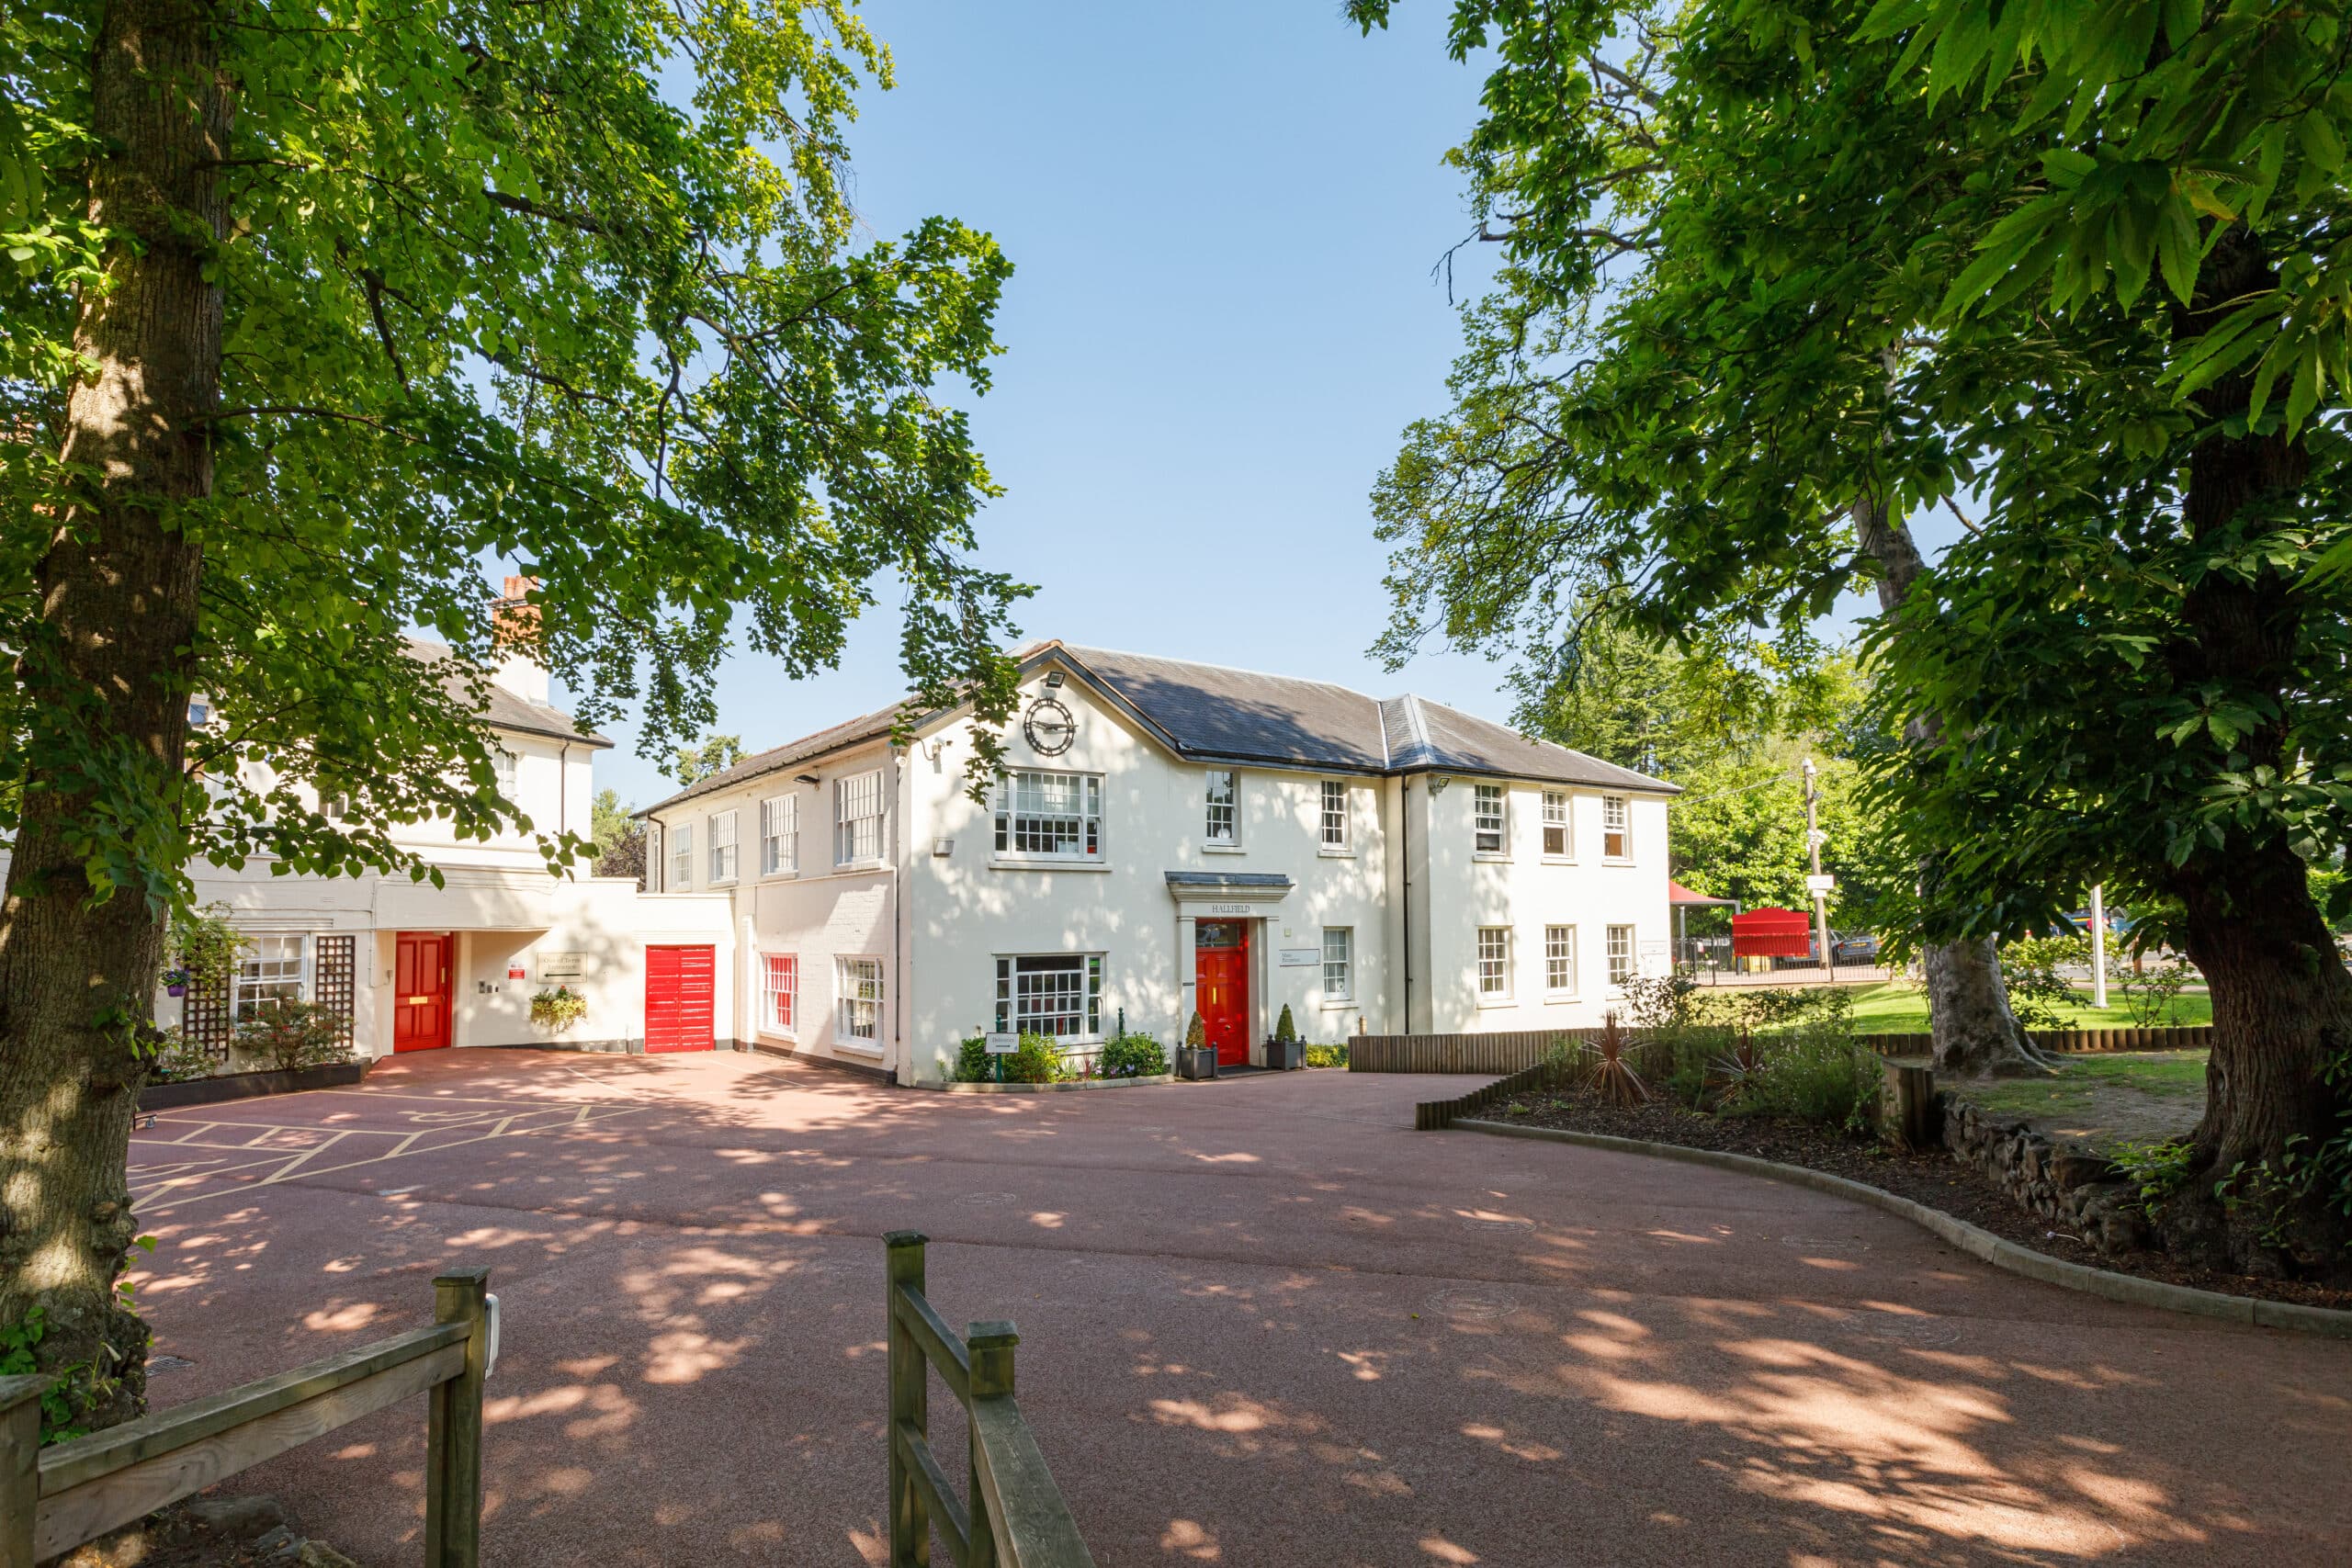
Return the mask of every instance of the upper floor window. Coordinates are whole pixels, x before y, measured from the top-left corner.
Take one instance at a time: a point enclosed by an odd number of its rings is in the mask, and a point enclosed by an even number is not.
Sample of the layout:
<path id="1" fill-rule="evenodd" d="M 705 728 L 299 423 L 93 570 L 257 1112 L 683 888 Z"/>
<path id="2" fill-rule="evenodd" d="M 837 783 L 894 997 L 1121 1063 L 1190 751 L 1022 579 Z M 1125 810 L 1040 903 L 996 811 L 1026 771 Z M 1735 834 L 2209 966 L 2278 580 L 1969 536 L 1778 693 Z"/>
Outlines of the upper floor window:
<path id="1" fill-rule="evenodd" d="M 1602 799 L 1603 858 L 1613 860 L 1631 859 L 1631 844 L 1628 798 L 1621 795 L 1604 795 Z"/>
<path id="2" fill-rule="evenodd" d="M 710 882 L 713 886 L 734 882 L 737 876 L 737 811 L 712 814 L 708 820 L 709 831 L 708 854 Z"/>
<path id="3" fill-rule="evenodd" d="M 1543 799 L 1543 853 L 1548 857 L 1566 858 L 1574 852 L 1570 811 L 1570 796 L 1564 792 L 1545 791 Z"/>
<path id="4" fill-rule="evenodd" d="M 501 796 L 511 804 L 514 802 L 517 790 L 517 761 L 514 755 L 501 747 L 493 747 L 492 754 L 496 788 Z"/>
<path id="5" fill-rule="evenodd" d="M 835 1031 L 837 1040 L 848 1043 L 878 1047 L 880 1010 L 884 999 L 883 962 L 878 958 L 836 958 L 836 1010 Z"/>
<path id="6" fill-rule="evenodd" d="M 762 874 L 769 875 L 796 872 L 797 867 L 797 795 L 784 795 L 766 799 L 761 804 Z"/>
<path id="7" fill-rule="evenodd" d="M 265 1004 L 276 1002 L 300 1002 L 303 998 L 305 938 L 300 935 L 262 934 L 250 939 L 252 944 L 241 961 L 233 981 L 232 1017 L 241 1021 L 254 1016 Z"/>
<path id="8" fill-rule="evenodd" d="M 835 785 L 836 802 L 836 863 L 843 865 L 879 862 L 882 851 L 883 802 L 882 775 L 878 770 L 837 779 Z"/>
<path id="9" fill-rule="evenodd" d="M 1634 948 L 1634 928 L 1630 925 L 1611 925 L 1607 928 L 1607 953 L 1608 977 L 1611 985 L 1621 985 L 1633 978 L 1635 973 Z"/>
<path id="10" fill-rule="evenodd" d="M 1333 1001 L 1349 1000 L 1352 996 L 1352 928 L 1328 927 L 1323 930 L 1323 952 L 1322 969 L 1324 999 Z"/>
<path id="11" fill-rule="evenodd" d="M 208 698 L 200 695 L 189 698 L 187 712 L 187 719 L 190 728 L 200 729 L 209 725 L 212 715 L 212 705 Z"/>
<path id="12" fill-rule="evenodd" d="M 994 848 L 998 853 L 1016 856 L 1091 861 L 1102 858 L 1102 782 L 1100 775 L 1030 770 L 1011 773 L 998 789 L 994 818 Z"/>
<path id="13" fill-rule="evenodd" d="M 1505 792 L 1500 784 L 1479 784 L 1475 786 L 1474 813 L 1475 852 L 1482 854 L 1504 852 L 1506 844 Z"/>
<path id="14" fill-rule="evenodd" d="M 664 851 L 663 830 L 660 823 L 648 819 L 645 829 L 645 889 L 650 892 L 663 891 Z"/>
<path id="15" fill-rule="evenodd" d="M 666 885 L 667 891 L 683 891 L 690 889 L 693 884 L 693 833 L 691 824 L 681 824 L 670 830 L 669 874 Z"/>
<path id="16" fill-rule="evenodd" d="M 1510 954 L 1510 930 L 1506 927 L 1480 927 L 1476 932 L 1476 979 L 1478 995 L 1483 999 L 1508 998 L 1511 994 Z"/>
<path id="17" fill-rule="evenodd" d="M 1327 849 L 1345 849 L 1349 843 L 1350 817 L 1349 807 L 1349 786 L 1344 781 L 1326 780 L 1320 784 L 1320 845 Z"/>
<path id="18" fill-rule="evenodd" d="M 996 961 L 996 1027 L 1000 1032 L 1035 1033 L 1053 1038 L 1100 1035 L 1102 957 L 1095 954 L 1053 954 L 999 957 Z"/>
<path id="19" fill-rule="evenodd" d="M 1206 773 L 1204 838 L 1209 844 L 1232 845 L 1238 843 L 1238 772 L 1227 769 L 1210 769 Z"/>
<path id="20" fill-rule="evenodd" d="M 761 1023 L 763 1029 L 789 1035 L 797 1030 L 797 954 L 763 954 Z"/>

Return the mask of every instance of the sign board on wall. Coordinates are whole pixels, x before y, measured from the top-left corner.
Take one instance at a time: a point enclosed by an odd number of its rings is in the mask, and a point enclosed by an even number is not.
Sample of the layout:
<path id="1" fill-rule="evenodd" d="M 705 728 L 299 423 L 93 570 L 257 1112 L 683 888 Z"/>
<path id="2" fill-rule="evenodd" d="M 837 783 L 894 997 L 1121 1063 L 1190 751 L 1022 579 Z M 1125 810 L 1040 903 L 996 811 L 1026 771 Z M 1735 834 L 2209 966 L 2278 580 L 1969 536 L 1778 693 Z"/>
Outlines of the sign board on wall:
<path id="1" fill-rule="evenodd" d="M 1320 949 L 1310 947 L 1291 947 L 1279 949 L 1279 964 L 1283 967 L 1312 966 L 1318 964 L 1321 960 Z"/>
<path id="2" fill-rule="evenodd" d="M 1645 978 L 1661 978 L 1672 974 L 1671 943 L 1662 940 L 1645 940 L 1638 944 L 1638 969 Z"/>
<path id="3" fill-rule="evenodd" d="M 528 976 L 527 967 L 518 963 L 509 964 L 506 974 L 507 980 L 527 980 Z"/>
<path id="4" fill-rule="evenodd" d="M 548 951 L 537 953 L 540 978 L 544 980 L 568 980 L 584 977 L 586 954 L 577 952 L 557 952 Z"/>

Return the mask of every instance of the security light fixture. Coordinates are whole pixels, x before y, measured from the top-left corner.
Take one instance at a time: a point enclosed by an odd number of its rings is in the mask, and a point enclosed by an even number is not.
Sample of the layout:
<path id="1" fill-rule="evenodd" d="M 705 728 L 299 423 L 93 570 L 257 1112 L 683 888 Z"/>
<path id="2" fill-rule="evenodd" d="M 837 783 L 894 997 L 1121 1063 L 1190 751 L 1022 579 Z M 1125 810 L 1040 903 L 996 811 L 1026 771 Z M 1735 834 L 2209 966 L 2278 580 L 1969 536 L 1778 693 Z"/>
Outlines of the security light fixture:
<path id="1" fill-rule="evenodd" d="M 1048 688 L 1059 688 L 1064 684 L 1065 673 L 1057 669 L 1047 672 L 1045 682 Z"/>
<path id="2" fill-rule="evenodd" d="M 811 785 L 817 785 L 822 781 L 816 775 L 806 773 L 796 774 L 797 782 Z"/>

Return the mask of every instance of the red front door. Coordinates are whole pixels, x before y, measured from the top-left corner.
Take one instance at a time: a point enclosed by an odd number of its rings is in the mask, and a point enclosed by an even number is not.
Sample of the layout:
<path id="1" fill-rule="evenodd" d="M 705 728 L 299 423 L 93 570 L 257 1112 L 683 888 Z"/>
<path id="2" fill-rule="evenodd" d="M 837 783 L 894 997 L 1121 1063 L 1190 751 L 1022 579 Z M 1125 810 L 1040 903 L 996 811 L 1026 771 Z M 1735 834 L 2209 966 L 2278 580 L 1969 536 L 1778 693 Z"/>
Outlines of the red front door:
<path id="1" fill-rule="evenodd" d="M 450 1043 L 451 1004 L 450 977 L 454 956 L 454 939 L 450 934 L 401 932 L 397 937 L 395 976 L 393 1046 L 395 1053 L 446 1047 Z"/>
<path id="2" fill-rule="evenodd" d="M 1205 1024 L 1207 1043 L 1215 1047 L 1219 1066 L 1248 1066 L 1250 1048 L 1249 967 L 1249 923 L 1237 921 L 1201 921 L 1196 928 L 1196 1006 Z"/>
<path id="3" fill-rule="evenodd" d="M 715 953 L 711 946 L 647 946 L 646 975 L 645 1048 L 649 1053 L 714 1049 Z"/>

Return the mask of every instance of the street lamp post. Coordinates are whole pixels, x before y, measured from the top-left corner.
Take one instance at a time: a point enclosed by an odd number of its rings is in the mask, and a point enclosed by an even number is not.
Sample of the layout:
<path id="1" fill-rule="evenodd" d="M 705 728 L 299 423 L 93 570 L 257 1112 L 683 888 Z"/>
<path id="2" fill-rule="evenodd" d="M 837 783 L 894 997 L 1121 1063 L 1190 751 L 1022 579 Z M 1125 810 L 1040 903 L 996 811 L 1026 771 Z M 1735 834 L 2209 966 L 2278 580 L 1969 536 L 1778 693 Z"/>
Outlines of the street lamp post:
<path id="1" fill-rule="evenodd" d="M 1835 983 L 1835 966 L 1826 914 L 1828 879 L 1822 874 L 1820 850 L 1825 835 L 1817 829 L 1817 807 L 1816 767 L 1809 756 L 1803 762 L 1806 819 L 1806 836 L 1811 874 L 1807 884 L 1814 898 L 1816 930 L 1826 979 Z"/>

